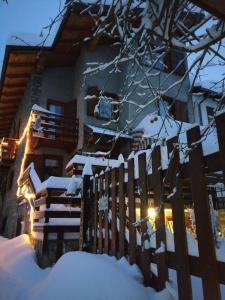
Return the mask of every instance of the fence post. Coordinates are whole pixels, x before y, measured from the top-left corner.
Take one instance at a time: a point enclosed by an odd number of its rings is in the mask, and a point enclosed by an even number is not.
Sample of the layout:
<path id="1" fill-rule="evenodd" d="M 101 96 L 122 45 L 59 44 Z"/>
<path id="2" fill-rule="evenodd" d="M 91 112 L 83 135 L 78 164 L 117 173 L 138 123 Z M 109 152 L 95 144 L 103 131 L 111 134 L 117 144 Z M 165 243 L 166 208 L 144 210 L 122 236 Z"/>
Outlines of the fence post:
<path id="1" fill-rule="evenodd" d="M 131 264 L 137 263 L 136 262 L 136 243 L 137 245 L 136 236 L 136 227 L 132 224 L 136 222 L 136 215 L 135 208 L 136 210 L 135 203 L 135 195 L 134 176 L 134 159 L 130 159 L 128 162 L 128 195 L 129 215 L 129 260 Z"/>
<path id="2" fill-rule="evenodd" d="M 146 159 L 146 155 L 147 154 L 143 153 L 142 154 L 138 156 L 139 176 L 140 199 L 141 202 L 140 207 L 140 216 L 141 220 L 145 219 L 148 214 L 148 199 L 147 178 L 147 172 Z M 152 282 L 150 268 L 151 259 L 151 255 L 150 251 L 144 248 L 145 235 L 147 234 L 147 220 L 146 220 L 141 223 L 141 231 L 142 235 L 141 238 L 142 244 L 140 256 L 140 267 L 144 276 L 144 283 L 148 286 L 150 286 Z"/>
<path id="3" fill-rule="evenodd" d="M 108 218 L 109 210 L 109 177 L 110 173 L 108 169 L 106 172 L 105 170 L 105 195 L 108 199 L 108 209 L 104 210 L 104 230 L 105 234 L 104 241 L 104 253 L 108 254 L 109 252 L 109 222 Z"/>
<path id="4" fill-rule="evenodd" d="M 103 214 L 102 210 L 99 210 L 99 218 L 98 235 L 98 250 L 101 255 L 103 252 L 103 230 L 102 232 L 103 226 Z M 100 174 L 99 181 L 100 179 L 99 186 L 99 200 L 103 195 L 103 174 Z"/>
<path id="5" fill-rule="evenodd" d="M 117 238 L 117 206 L 116 187 L 116 172 L 118 169 L 113 168 L 111 172 L 111 195 L 112 199 L 111 203 L 111 212 L 112 216 L 111 223 L 111 232 L 112 236 L 111 241 L 111 255 L 116 256 L 117 252 L 117 242 L 116 244 Z"/>
<path id="6" fill-rule="evenodd" d="M 173 154 L 173 156 L 169 158 L 170 162 L 168 168 L 168 177 L 164 183 L 169 183 L 169 192 L 171 196 L 171 201 L 173 221 L 174 239 L 176 262 L 177 280 L 178 292 L 180 300 L 192 300 L 192 290 L 190 272 L 188 256 L 188 252 L 186 234 L 186 230 L 184 208 L 184 200 L 182 195 L 182 191 L 181 180 L 178 173 L 180 164 L 179 149 L 174 145 L 178 143 L 178 136 L 177 136 L 167 141 L 168 154 Z"/>
<path id="7" fill-rule="evenodd" d="M 125 199 L 124 184 L 124 164 L 122 163 L 119 168 L 119 258 L 123 257 L 125 254 L 125 233 L 126 215 Z"/>
<path id="8" fill-rule="evenodd" d="M 90 187 L 91 189 L 90 180 L 91 175 L 84 175 L 83 178 L 83 192 L 81 200 L 81 207 L 80 226 L 80 235 L 79 246 L 80 252 L 88 247 L 88 240 L 87 231 L 89 227 L 90 223 Z"/>
<path id="9" fill-rule="evenodd" d="M 158 210 L 158 214 L 155 221 L 156 233 L 156 248 L 159 248 L 161 246 L 161 242 L 163 242 L 166 249 L 166 237 L 165 226 L 164 205 L 163 182 L 161 166 L 161 155 L 160 146 L 155 146 L 152 153 L 152 180 L 154 196 L 154 205 Z M 156 258 L 158 271 L 157 290 L 161 290 L 165 288 L 165 283 L 168 279 L 168 270 L 166 260 L 166 254 L 167 253 L 163 252 L 156 255 Z"/>
<path id="10" fill-rule="evenodd" d="M 93 214 L 93 222 L 94 220 L 93 233 L 94 237 L 93 238 L 93 252 L 96 253 L 97 253 L 97 235 L 98 213 L 98 179 L 95 175 L 94 180 L 94 197 Z"/>
<path id="11" fill-rule="evenodd" d="M 195 127 L 188 130 L 187 134 L 188 144 L 189 148 L 192 148 L 189 155 L 189 169 L 191 180 L 192 195 L 194 204 L 194 208 L 196 224 L 196 229 L 198 241 L 199 254 L 199 258 L 201 267 L 204 298 L 206 300 L 217 300 L 221 299 L 217 266 L 216 263 L 215 247 L 214 245 L 209 205 L 207 191 L 207 187 L 206 180 L 204 172 L 204 163 L 202 147 L 200 140 L 201 140 L 200 127 Z M 200 143 L 193 144 L 197 142 Z"/>
<path id="12" fill-rule="evenodd" d="M 224 184 L 225 186 L 225 112 L 222 113 L 215 117 L 217 132 L 217 133 L 219 145 L 219 152 L 221 164 L 223 172 L 223 176 Z"/>

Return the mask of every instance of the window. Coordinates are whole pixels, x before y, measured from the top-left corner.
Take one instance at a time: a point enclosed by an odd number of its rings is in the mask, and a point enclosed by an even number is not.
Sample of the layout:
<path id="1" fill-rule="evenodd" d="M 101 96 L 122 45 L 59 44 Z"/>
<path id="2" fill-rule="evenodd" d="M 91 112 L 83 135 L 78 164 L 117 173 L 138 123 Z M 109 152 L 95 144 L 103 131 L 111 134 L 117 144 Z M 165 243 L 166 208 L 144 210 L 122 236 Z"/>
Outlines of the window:
<path id="1" fill-rule="evenodd" d="M 51 156 L 45 156 L 44 159 L 44 175 L 43 173 L 44 180 L 48 179 L 51 176 L 61 176 L 62 174 L 62 159 L 61 157 Z"/>
<path id="2" fill-rule="evenodd" d="M 55 100 L 49 99 L 47 101 L 47 109 L 54 113 L 59 114 L 63 114 L 64 112 L 64 107 L 63 103 L 60 102 Z"/>
<path id="3" fill-rule="evenodd" d="M 180 75 L 184 75 L 184 74 L 186 70 L 186 57 L 185 53 L 175 51 L 171 51 L 173 50 L 167 52 L 163 50 L 164 45 L 160 46 L 159 42 L 153 40 L 152 42 L 151 40 L 151 47 L 150 51 L 146 51 L 144 55 L 142 55 L 139 62 L 145 66 L 151 67 L 154 63 L 154 68 L 160 70 L 167 72 L 171 72 L 171 71 L 175 70 L 174 73 Z"/>
<path id="4" fill-rule="evenodd" d="M 159 103 L 159 112 L 160 116 L 165 117 L 167 113 L 168 113 L 176 119 L 176 120 L 186 122 L 188 121 L 187 110 L 187 104 L 186 102 L 182 102 L 178 100 L 173 101 L 175 100 L 174 99 L 169 97 L 163 97 L 163 101 L 162 99 Z"/>
<path id="5" fill-rule="evenodd" d="M 184 75 L 186 70 L 186 58 L 185 54 L 180 52 L 175 51 L 171 51 L 167 53 L 165 57 L 165 62 L 166 68 L 165 66 L 165 71 L 170 72 L 174 70 L 175 70 L 174 73 L 180 75 Z"/>
<path id="6" fill-rule="evenodd" d="M 118 116 L 118 103 L 119 99 L 117 95 L 112 93 L 104 92 L 100 96 L 100 91 L 95 87 L 89 87 L 87 91 L 86 102 L 87 100 L 87 115 L 97 117 L 95 118 L 111 120 L 112 119 L 116 119 Z"/>
<path id="7" fill-rule="evenodd" d="M 208 119 L 208 123 L 210 123 L 214 118 L 214 108 L 210 107 L 207 106 L 206 109 Z"/>

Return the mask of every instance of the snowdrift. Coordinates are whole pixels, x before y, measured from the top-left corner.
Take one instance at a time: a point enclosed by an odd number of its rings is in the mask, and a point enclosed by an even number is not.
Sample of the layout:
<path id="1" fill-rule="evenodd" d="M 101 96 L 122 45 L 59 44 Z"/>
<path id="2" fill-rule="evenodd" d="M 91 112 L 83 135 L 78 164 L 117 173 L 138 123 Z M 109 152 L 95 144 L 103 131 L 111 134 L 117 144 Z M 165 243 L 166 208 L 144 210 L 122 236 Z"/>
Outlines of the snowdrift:
<path id="1" fill-rule="evenodd" d="M 71 252 L 63 255 L 53 268 L 49 268 L 44 270 L 40 269 L 36 263 L 34 251 L 30 245 L 28 237 L 25 234 L 11 240 L 0 238 L 0 300 L 32 300 L 36 300 L 40 299 L 49 300 L 96 300 L 157 300 L 170 300 L 174 299 L 167 289 L 157 294 L 153 289 L 144 287 L 142 283 L 143 279 L 139 269 L 136 265 L 130 266 L 124 257 L 118 261 L 114 258 L 106 255 L 96 255 L 83 252 Z"/>

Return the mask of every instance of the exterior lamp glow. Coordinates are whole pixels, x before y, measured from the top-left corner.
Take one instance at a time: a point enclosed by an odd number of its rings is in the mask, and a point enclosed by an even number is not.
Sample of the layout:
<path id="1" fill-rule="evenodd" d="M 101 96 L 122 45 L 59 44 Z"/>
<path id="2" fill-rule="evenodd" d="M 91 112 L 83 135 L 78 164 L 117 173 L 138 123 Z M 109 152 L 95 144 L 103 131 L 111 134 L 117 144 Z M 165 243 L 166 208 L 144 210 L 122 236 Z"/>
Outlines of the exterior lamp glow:
<path id="1" fill-rule="evenodd" d="M 155 208 L 151 207 L 149 208 L 148 209 L 148 217 L 151 219 L 155 219 L 156 215 L 156 211 Z"/>

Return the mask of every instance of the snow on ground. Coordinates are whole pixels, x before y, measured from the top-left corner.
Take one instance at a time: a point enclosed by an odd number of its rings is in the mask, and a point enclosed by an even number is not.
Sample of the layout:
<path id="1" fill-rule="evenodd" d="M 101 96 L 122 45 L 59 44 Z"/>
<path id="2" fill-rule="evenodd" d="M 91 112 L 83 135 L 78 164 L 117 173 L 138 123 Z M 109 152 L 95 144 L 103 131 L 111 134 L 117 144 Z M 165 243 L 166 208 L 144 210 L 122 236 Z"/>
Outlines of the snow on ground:
<path id="1" fill-rule="evenodd" d="M 48 300 L 71 300 L 121 300 L 119 299 L 128 300 L 170 300 L 174 299 L 167 289 L 157 294 L 153 289 L 144 287 L 142 283 L 142 276 L 137 266 L 130 266 L 124 257 L 118 261 L 114 258 L 106 255 L 97 255 L 84 252 L 70 252 L 62 256 L 53 268 L 40 269 L 36 263 L 34 251 L 30 245 L 27 235 L 22 235 L 11 240 L 0 238 L 0 300 L 37 300 L 41 299 Z"/>

